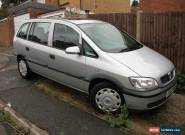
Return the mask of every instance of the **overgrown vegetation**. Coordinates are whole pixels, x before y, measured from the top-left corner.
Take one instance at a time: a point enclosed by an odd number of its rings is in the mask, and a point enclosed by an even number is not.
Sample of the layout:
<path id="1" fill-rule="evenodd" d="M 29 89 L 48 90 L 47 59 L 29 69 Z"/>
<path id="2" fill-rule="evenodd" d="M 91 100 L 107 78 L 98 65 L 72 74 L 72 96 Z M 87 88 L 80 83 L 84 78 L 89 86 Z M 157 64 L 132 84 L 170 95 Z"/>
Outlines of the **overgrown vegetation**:
<path id="1" fill-rule="evenodd" d="M 4 18 L 8 16 L 8 12 L 7 9 L 1 8 L 0 9 L 0 19 Z"/>
<path id="2" fill-rule="evenodd" d="M 11 119 L 9 114 L 2 112 L 0 112 L 0 123 L 4 123 L 8 125 L 13 129 L 14 129 L 17 135 L 30 135 L 30 132 L 29 131 L 25 131 L 24 129 L 20 127 Z"/>
<path id="3" fill-rule="evenodd" d="M 176 93 L 181 93 L 185 94 L 185 73 L 181 72 L 182 71 L 177 71 L 177 84 Z"/>
<path id="4" fill-rule="evenodd" d="M 59 135 L 64 135 L 63 131 L 62 133 L 61 131 Z"/>
<path id="5" fill-rule="evenodd" d="M 138 0 L 134 0 L 132 3 L 132 7 L 136 7 L 140 5 L 139 4 Z"/>
<path id="6" fill-rule="evenodd" d="M 129 113 L 127 108 L 125 104 L 121 107 L 121 113 L 116 115 L 110 114 L 108 114 L 108 122 L 109 122 L 111 127 L 115 127 L 119 128 L 123 126 L 126 127 L 130 127 L 131 125 L 131 123 L 128 117 L 129 117 Z"/>
<path id="7" fill-rule="evenodd" d="M 2 5 L 1 5 L 3 9 L 4 7 L 4 9 L 9 7 L 11 3 L 12 4 L 17 5 L 22 4 L 20 3 L 27 1 L 25 0 L 1 0 Z"/>

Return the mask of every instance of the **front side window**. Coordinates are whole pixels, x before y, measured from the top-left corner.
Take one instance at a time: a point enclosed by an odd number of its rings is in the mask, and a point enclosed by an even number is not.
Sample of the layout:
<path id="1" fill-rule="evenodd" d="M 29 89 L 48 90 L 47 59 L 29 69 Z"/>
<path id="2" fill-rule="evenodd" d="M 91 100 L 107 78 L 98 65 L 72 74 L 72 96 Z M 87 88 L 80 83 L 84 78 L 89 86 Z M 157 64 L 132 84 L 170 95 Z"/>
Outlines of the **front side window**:
<path id="1" fill-rule="evenodd" d="M 134 39 L 124 32 L 121 31 L 112 25 L 107 23 L 87 23 L 85 24 L 79 24 L 79 26 L 94 42 L 99 48 L 106 52 L 117 53 L 123 52 L 125 51 L 129 51 L 141 48 L 143 46 Z"/>
<path id="2" fill-rule="evenodd" d="M 75 30 L 68 26 L 61 24 L 55 24 L 53 35 L 53 47 L 63 50 L 64 50 L 69 47 L 78 46 L 79 44 L 79 35 Z"/>
<path id="3" fill-rule="evenodd" d="M 90 57 L 94 57 L 95 58 L 99 56 L 95 53 L 95 52 L 84 39 L 83 41 L 83 45 L 84 55 Z"/>
<path id="4" fill-rule="evenodd" d="M 20 29 L 17 35 L 17 37 L 24 39 L 28 38 L 27 37 L 28 30 L 30 25 L 30 23 L 25 23 L 27 24 L 23 24 Z"/>
<path id="5" fill-rule="evenodd" d="M 42 23 L 38 22 L 40 23 L 33 23 L 31 28 L 30 31 L 28 38 L 28 40 L 36 42 L 41 44 L 46 45 L 48 44 L 48 40 L 50 25 L 50 23 L 40 22 Z"/>

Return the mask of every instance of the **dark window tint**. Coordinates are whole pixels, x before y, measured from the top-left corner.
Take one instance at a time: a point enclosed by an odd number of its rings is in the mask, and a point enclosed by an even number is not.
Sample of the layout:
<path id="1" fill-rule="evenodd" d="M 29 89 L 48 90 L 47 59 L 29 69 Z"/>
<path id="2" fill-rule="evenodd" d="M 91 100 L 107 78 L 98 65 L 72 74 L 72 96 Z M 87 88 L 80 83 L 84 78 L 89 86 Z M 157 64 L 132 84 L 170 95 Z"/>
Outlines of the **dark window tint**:
<path id="1" fill-rule="evenodd" d="M 49 33 L 50 23 L 33 23 L 31 28 L 30 31 L 28 39 L 35 42 L 42 44 L 47 45 L 48 41 L 48 37 Z"/>
<path id="2" fill-rule="evenodd" d="M 26 39 L 27 37 L 27 35 L 30 23 L 25 23 L 27 24 L 23 24 L 20 29 L 17 35 L 17 37 L 19 37 L 23 39 Z"/>
<path id="3" fill-rule="evenodd" d="M 84 39 L 83 42 L 84 55 L 90 57 L 97 57 L 97 55 L 94 51 Z"/>
<path id="4" fill-rule="evenodd" d="M 75 46 L 79 45 L 79 34 L 73 29 L 68 26 L 60 24 L 55 24 L 53 36 L 53 47 L 58 48 L 64 50 L 69 47 Z"/>

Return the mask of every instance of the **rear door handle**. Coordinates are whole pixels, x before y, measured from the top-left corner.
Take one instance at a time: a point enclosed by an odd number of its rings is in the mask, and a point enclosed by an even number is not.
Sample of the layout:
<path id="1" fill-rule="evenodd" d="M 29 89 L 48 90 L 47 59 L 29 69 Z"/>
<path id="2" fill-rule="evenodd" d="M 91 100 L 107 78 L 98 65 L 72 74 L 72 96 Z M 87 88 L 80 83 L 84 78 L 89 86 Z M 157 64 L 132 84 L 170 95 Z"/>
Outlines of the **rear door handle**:
<path id="1" fill-rule="evenodd" d="M 53 59 L 54 61 L 55 57 L 55 56 L 51 54 L 49 55 L 50 59 Z"/>
<path id="2" fill-rule="evenodd" d="M 29 51 L 30 50 L 29 47 L 25 47 L 26 51 Z"/>

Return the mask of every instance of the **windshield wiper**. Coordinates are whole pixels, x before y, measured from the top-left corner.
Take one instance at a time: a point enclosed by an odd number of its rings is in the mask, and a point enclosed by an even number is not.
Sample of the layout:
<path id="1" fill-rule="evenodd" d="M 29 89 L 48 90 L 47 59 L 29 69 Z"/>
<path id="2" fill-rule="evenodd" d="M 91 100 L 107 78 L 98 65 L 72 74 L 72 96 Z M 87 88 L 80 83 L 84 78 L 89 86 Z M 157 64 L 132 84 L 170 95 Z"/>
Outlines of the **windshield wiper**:
<path id="1" fill-rule="evenodd" d="M 134 47 L 130 48 L 126 48 L 119 51 L 121 52 L 126 52 L 135 50 L 141 48 L 139 47 Z"/>

